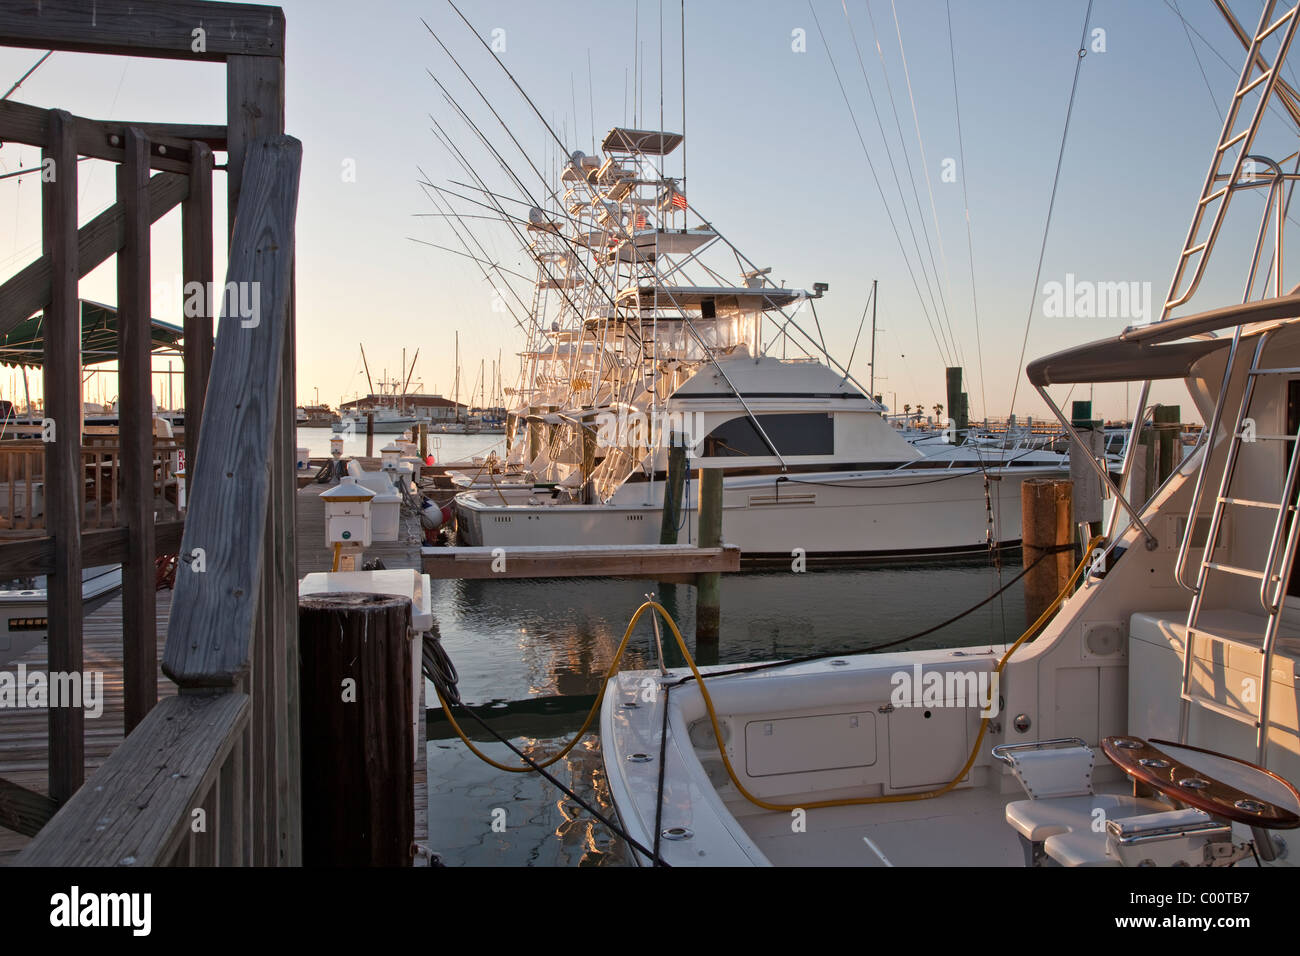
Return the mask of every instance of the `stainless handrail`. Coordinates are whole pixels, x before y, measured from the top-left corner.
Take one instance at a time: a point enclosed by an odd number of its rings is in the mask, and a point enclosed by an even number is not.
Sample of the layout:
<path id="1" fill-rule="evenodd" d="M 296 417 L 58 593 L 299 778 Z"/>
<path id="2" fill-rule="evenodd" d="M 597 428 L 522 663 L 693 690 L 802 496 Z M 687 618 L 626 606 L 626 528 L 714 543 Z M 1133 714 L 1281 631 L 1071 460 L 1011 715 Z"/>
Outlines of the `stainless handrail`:
<path id="1" fill-rule="evenodd" d="M 1158 539 L 1146 524 L 1142 521 L 1137 512 L 1120 489 L 1115 484 L 1106 468 L 1093 456 L 1089 448 L 1064 414 L 1052 400 L 1043 386 L 1035 385 L 1038 394 L 1064 427 L 1077 448 L 1084 452 L 1084 457 L 1099 476 L 1104 486 L 1109 487 L 1119 503 L 1127 510 L 1133 523 L 1137 525 L 1145 536 L 1147 550 L 1155 550 L 1158 546 Z"/>
<path id="2" fill-rule="evenodd" d="M 1009 755 L 1014 752 L 1025 750 L 1035 750 L 1053 746 L 1058 746 L 1068 744 L 1087 748 L 1088 744 L 1084 739 L 1076 737 L 1058 738 L 1014 744 L 1004 744 L 993 747 L 990 753 L 994 758 L 1010 765 L 1012 761 Z"/>

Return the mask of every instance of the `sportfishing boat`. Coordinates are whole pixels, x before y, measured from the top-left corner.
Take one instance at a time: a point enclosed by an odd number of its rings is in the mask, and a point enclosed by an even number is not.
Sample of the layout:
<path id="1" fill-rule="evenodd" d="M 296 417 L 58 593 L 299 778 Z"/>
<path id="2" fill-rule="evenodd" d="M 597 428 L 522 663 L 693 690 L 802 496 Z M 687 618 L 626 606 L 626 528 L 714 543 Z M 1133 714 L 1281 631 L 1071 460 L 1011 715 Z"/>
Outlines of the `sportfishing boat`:
<path id="1" fill-rule="evenodd" d="M 511 411 L 505 468 L 460 476 L 462 492 L 455 499 L 459 543 L 476 546 L 642 544 L 660 541 L 672 444 L 685 444 L 690 468 L 717 468 L 724 474 L 723 537 L 749 562 L 788 559 L 795 548 L 812 561 L 954 554 L 1013 544 L 1020 539 L 1020 484 L 1028 478 L 1066 474 L 1068 459 L 1040 448 L 918 450 L 882 418 L 885 409 L 796 320 L 828 290 L 820 282 L 810 291 L 776 285 L 711 226 L 684 227 L 689 204 L 676 181 L 657 172 L 665 157 L 682 145 L 681 134 L 615 127 L 602 140 L 603 158 L 574 153 L 563 169 L 563 209 L 530 211 L 528 252 L 538 266 L 521 404 Z M 689 478 L 673 500 L 682 502 L 678 541 L 689 542 L 698 536 L 698 511 Z M 749 266 L 734 286 L 703 257 L 715 248 Z M 797 340 L 806 355 L 781 359 L 764 347 L 765 325 L 771 322 L 783 353 Z"/>
<path id="2" fill-rule="evenodd" d="M 1300 694 L 1300 577 L 1294 572 L 1300 540 L 1300 288 L 1284 281 L 1285 198 L 1296 178 L 1265 155 L 1264 131 L 1293 159 L 1300 100 L 1280 74 L 1300 20 L 1300 4 L 1267 0 L 1256 28 L 1241 28 L 1225 4 L 1218 4 L 1247 53 L 1159 320 L 1031 362 L 1025 374 L 1069 434 L 1074 429 L 1049 396 L 1050 386 L 1143 382 L 1110 525 L 1056 601 L 1020 641 L 941 650 L 871 653 L 695 671 L 681 667 L 619 673 L 606 687 L 601 716 L 601 744 L 613 802 L 630 837 L 671 865 L 1030 865 L 1034 866 L 1271 865 L 1295 862 L 1284 831 L 1300 827 Z M 1147 414 L 1151 381 L 1183 381 L 1207 436 L 1145 504 L 1130 501 L 1127 485 Z M 1255 241 L 1242 303 L 1189 312 L 1225 222 L 1243 219 Z M 1262 222 L 1255 206 L 1232 200 L 1249 190 L 1263 190 Z M 1270 170 L 1262 176 L 1243 171 L 1248 158 Z M 894 636 L 863 634 L 864 647 Z"/>
<path id="3" fill-rule="evenodd" d="M 812 558 L 949 554 L 1019 539 L 1020 483 L 1028 477 L 1062 475 L 1069 466 L 1058 454 L 1030 449 L 1008 457 L 986 451 L 986 462 L 955 454 L 925 456 L 881 420 L 881 407 L 823 364 L 750 356 L 742 346 L 700 370 L 664 403 L 668 420 L 691 422 L 701 440 L 691 452 L 691 466 L 724 470 L 723 535 L 747 560 L 788 559 L 796 547 Z M 456 496 L 455 505 L 461 541 L 472 545 L 503 546 L 534 544 L 645 544 L 659 542 L 669 449 L 660 445 L 599 504 L 581 503 L 580 470 L 549 488 L 516 488 L 515 501 L 527 491 L 526 501 L 512 504 L 500 488 Z M 698 537 L 698 504 L 687 480 L 680 541 Z M 618 413 L 606 412 L 595 426 L 618 429 Z"/>

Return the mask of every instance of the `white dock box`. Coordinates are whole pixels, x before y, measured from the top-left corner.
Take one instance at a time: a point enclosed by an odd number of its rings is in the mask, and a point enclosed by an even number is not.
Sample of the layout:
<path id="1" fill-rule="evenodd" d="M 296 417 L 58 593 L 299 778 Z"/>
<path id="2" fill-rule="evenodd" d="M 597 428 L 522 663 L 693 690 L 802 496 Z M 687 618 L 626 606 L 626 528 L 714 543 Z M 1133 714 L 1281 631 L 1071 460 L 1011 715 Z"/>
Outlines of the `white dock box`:
<path id="1" fill-rule="evenodd" d="M 400 518 L 401 497 L 397 490 L 390 485 L 388 490 L 375 493 L 371 503 L 371 531 L 373 541 L 396 541 L 398 537 Z"/>
<path id="2" fill-rule="evenodd" d="M 320 494 L 325 504 L 325 528 L 327 544 L 352 544 L 368 547 L 372 542 L 372 522 L 371 503 L 376 493 L 358 483 L 352 476 L 344 476 L 338 485 Z"/>

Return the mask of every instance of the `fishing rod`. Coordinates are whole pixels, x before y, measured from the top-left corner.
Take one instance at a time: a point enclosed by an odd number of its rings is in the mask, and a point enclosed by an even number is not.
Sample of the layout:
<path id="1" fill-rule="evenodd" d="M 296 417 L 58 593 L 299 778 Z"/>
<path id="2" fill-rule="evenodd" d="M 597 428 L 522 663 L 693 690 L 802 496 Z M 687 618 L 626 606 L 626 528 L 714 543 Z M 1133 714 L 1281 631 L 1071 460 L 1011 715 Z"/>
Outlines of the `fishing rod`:
<path id="1" fill-rule="evenodd" d="M 485 280 L 497 288 L 496 284 L 490 277 L 483 267 L 482 262 L 478 256 L 473 255 L 469 245 L 455 225 L 449 222 L 454 235 L 466 250 L 465 255 L 475 261 L 479 266 Z M 491 265 L 501 277 L 501 283 L 516 298 L 524 312 L 528 315 L 528 308 L 519 295 L 504 277 L 506 270 L 495 264 Z M 503 299 L 503 302 L 511 316 L 524 334 L 531 334 L 529 330 L 514 312 L 512 308 Z M 426 191 L 426 195 L 437 208 L 449 210 L 453 216 L 458 212 L 448 204 L 443 204 Z M 471 231 L 462 223 L 461 225 L 474 241 L 482 254 L 486 259 L 486 252 Z M 511 272 L 525 281 L 532 281 L 521 274 Z M 417 168 L 423 176 L 423 171 Z M 536 321 L 530 316 L 530 321 Z M 422 188 L 425 183 L 421 183 Z M 426 243 L 430 245 L 436 244 Z"/>

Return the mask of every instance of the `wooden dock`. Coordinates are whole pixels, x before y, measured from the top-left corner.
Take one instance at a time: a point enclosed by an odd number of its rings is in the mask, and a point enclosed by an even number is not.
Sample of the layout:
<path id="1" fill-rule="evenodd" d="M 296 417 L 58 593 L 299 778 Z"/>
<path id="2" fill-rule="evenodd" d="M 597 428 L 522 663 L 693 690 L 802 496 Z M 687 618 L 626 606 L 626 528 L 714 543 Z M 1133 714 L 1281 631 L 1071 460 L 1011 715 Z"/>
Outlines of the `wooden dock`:
<path id="1" fill-rule="evenodd" d="M 103 713 L 96 719 L 87 719 L 85 725 L 85 758 L 87 775 L 92 774 L 124 739 L 124 699 L 121 599 L 115 598 L 86 617 L 84 624 L 84 656 L 86 673 L 103 673 Z M 41 794 L 48 794 L 48 713 L 46 709 L 0 708 L 0 778 Z M 49 672 L 46 644 L 42 642 L 14 662 L 0 666 L 0 672 L 16 674 L 20 663 L 30 672 Z M 0 863 L 6 862 L 31 839 L 0 826 Z M 166 625 L 171 603 L 172 591 L 159 591 L 157 595 L 157 639 L 160 657 L 166 634 Z M 158 688 L 160 698 L 177 693 L 175 685 L 159 673 Z M 0 793 L 0 812 L 3 797 Z"/>
<path id="2" fill-rule="evenodd" d="M 553 577 L 619 577 L 650 578 L 667 582 L 694 583 L 698 574 L 738 572 L 740 568 L 740 549 L 735 546 L 704 548 L 687 545 L 590 546 L 424 547 L 420 555 L 423 571 L 438 579 L 546 578 Z"/>

